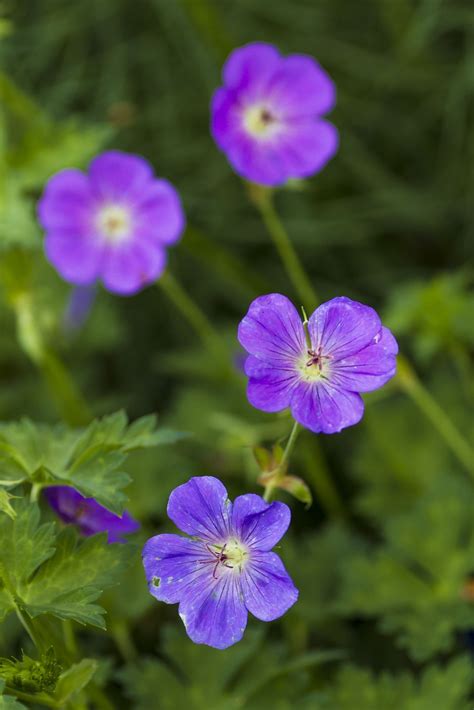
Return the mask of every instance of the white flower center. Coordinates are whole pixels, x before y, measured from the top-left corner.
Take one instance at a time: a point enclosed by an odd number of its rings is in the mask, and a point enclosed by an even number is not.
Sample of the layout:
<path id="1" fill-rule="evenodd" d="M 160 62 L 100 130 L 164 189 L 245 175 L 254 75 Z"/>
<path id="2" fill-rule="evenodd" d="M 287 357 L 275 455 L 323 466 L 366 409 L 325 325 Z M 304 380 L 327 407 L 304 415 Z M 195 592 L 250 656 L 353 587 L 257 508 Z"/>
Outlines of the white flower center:
<path id="1" fill-rule="evenodd" d="M 258 139 L 268 139 L 274 136 L 279 130 L 281 126 L 280 122 L 277 117 L 269 107 L 263 104 L 255 104 L 246 108 L 243 114 L 243 122 L 246 132 Z"/>
<path id="2" fill-rule="evenodd" d="M 96 224 L 101 234 L 108 243 L 115 244 L 122 242 L 128 238 L 130 234 L 131 224 L 131 218 L 130 211 L 120 205 L 110 204 L 101 208 L 97 215 Z"/>
<path id="3" fill-rule="evenodd" d="M 208 546 L 209 551 L 211 552 L 215 560 L 214 577 L 217 577 L 218 573 L 227 570 L 237 573 L 241 573 L 249 558 L 249 550 L 242 542 L 234 538 L 231 538 L 222 545 L 213 544 Z"/>
<path id="4" fill-rule="evenodd" d="M 317 349 L 308 349 L 306 355 L 298 362 L 298 368 L 302 377 L 305 381 L 312 382 L 329 379 L 331 371 L 330 361 L 332 359 L 330 355 L 325 355 L 322 353 L 321 346 Z"/>

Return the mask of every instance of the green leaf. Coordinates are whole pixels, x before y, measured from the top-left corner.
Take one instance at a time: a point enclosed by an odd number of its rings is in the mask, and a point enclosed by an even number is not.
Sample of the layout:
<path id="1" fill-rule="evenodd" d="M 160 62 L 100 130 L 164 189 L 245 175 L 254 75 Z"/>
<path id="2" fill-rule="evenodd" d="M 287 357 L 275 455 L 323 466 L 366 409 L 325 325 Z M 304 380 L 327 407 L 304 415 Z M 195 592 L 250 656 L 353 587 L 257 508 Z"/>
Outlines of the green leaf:
<path id="1" fill-rule="evenodd" d="M 57 540 L 56 552 L 38 571 L 31 581 L 23 587 L 21 596 L 22 606 L 32 618 L 41 614 L 48 613 L 62 619 L 71 619 L 81 623 L 105 628 L 103 616 L 105 612 L 101 607 L 93 603 L 97 600 L 105 589 L 118 583 L 121 575 L 128 565 L 135 550 L 134 546 L 117 544 L 108 545 L 106 534 L 93 536 L 79 543 L 74 529 L 68 528 L 60 533 Z"/>
<path id="2" fill-rule="evenodd" d="M 433 710 L 437 708 L 444 710 L 469 710 L 472 706 L 468 699 L 472 681 L 472 667 L 468 657 L 457 657 L 445 667 L 433 666 L 427 668 L 419 680 L 415 679 L 413 675 L 406 673 L 398 675 L 382 674 L 376 677 L 366 670 L 352 666 L 346 666 L 337 674 L 335 683 L 325 691 L 314 693 L 308 698 L 304 708 L 319 710 L 352 710 L 356 707 L 361 710 Z"/>
<path id="3" fill-rule="evenodd" d="M 0 618 L 18 607 L 32 617 L 44 614 L 50 614 L 62 619 L 72 619 L 84 624 L 90 624 L 104 628 L 104 610 L 94 602 L 99 598 L 103 590 L 117 583 L 122 572 L 128 564 L 135 550 L 132 545 L 108 544 L 106 534 L 96 536 L 80 541 L 72 528 L 66 528 L 56 537 L 54 524 L 40 524 L 38 506 L 19 499 L 14 505 L 16 515 L 15 519 L 0 515 L 0 539 L 8 542 L 0 547 Z"/>
<path id="4" fill-rule="evenodd" d="M 94 675 L 98 667 L 97 661 L 90 659 L 83 659 L 82 661 L 72 666 L 62 673 L 59 677 L 54 695 L 55 699 L 60 707 L 64 705 L 72 699 L 86 687 Z"/>
<path id="5" fill-rule="evenodd" d="M 377 617 L 380 630 L 389 633 L 395 633 L 398 644 L 407 649 L 414 660 L 425 660 L 440 651 L 450 651 L 458 631 L 474 626 L 474 607 L 464 591 L 474 568 L 474 522 L 472 516 L 472 486 L 466 481 L 447 476 L 433 480 L 423 496 L 403 512 L 388 518 L 384 527 L 385 543 L 366 554 L 355 554 L 348 559 L 344 571 L 344 582 L 340 596 L 341 608 L 347 613 Z"/>
<path id="6" fill-rule="evenodd" d="M 13 483 L 24 480 L 29 480 L 42 486 L 57 484 L 72 485 L 85 496 L 94 498 L 111 511 L 121 515 L 127 498 L 122 490 L 130 481 L 130 476 L 121 469 L 130 452 L 158 445 L 171 443 L 178 440 L 182 435 L 167 429 L 156 429 L 156 417 L 146 416 L 129 425 L 125 413 L 121 412 L 94 421 L 85 429 L 70 429 L 63 426 L 38 425 L 27 419 L 14 423 L 0 425 L 0 462 L 2 466 L 2 477 Z"/>

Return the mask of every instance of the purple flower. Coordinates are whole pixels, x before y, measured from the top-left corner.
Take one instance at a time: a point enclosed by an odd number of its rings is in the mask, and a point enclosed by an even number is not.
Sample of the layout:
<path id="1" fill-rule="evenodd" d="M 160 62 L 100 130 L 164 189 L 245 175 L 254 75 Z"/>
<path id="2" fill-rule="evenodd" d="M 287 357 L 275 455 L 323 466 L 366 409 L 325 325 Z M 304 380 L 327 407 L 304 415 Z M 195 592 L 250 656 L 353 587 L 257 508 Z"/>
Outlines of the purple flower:
<path id="1" fill-rule="evenodd" d="M 178 193 L 168 181 L 155 178 L 150 164 L 142 157 L 117 151 L 111 151 L 99 155 L 90 163 L 88 175 L 76 169 L 63 169 L 49 180 L 38 206 L 38 218 L 46 233 L 45 248 L 47 258 L 65 280 L 80 285 L 90 284 L 101 279 L 107 290 L 124 295 L 133 294 L 159 277 L 166 266 L 166 247 L 176 242 L 183 231 L 185 220 Z"/>
<path id="2" fill-rule="evenodd" d="M 219 148 L 224 152 L 237 173 L 254 182 L 269 185 L 282 184 L 290 178 L 304 178 L 321 170 L 338 149 L 338 134 L 336 128 L 320 117 L 333 108 L 335 101 L 335 87 L 329 76 L 312 57 L 298 54 L 283 57 L 273 45 L 262 43 L 253 43 L 232 51 L 223 68 L 223 86 L 215 92 L 212 102 L 211 132 Z"/>
<path id="3" fill-rule="evenodd" d="M 290 407 L 294 420 L 314 432 L 334 433 L 359 422 L 363 415 L 364 405 L 359 393 L 375 390 L 385 384 L 396 373 L 397 342 L 389 330 L 383 326 L 375 309 L 345 297 L 334 298 L 316 309 L 307 323 L 307 334 L 297 310 L 287 298 L 280 294 L 271 294 L 255 299 L 239 326 L 238 339 L 249 354 L 244 370 L 249 378 L 247 396 L 252 406 L 267 412 L 276 412 Z"/>
<path id="4" fill-rule="evenodd" d="M 135 532 L 140 528 L 140 524 L 125 510 L 121 517 L 109 511 L 98 503 L 92 498 L 86 498 L 73 488 L 66 486 L 53 486 L 45 489 L 44 494 L 47 501 L 52 508 L 64 522 L 77 525 L 82 535 L 89 536 L 103 532 L 108 532 L 108 543 L 121 542 L 126 542 L 124 535 Z"/>
<path id="5" fill-rule="evenodd" d="M 171 534 L 163 534 L 151 538 L 144 547 L 143 560 L 150 591 L 158 600 L 171 604 L 179 603 L 179 612 L 189 636 L 194 642 L 222 649 L 234 644 L 242 638 L 247 622 L 248 610 L 260 620 L 271 621 L 283 615 L 296 601 L 298 592 L 278 556 L 270 551 L 287 530 L 291 517 L 289 508 L 281 502 L 266 503 L 260 496 L 253 494 L 239 496 L 232 504 L 222 483 L 213 476 L 194 477 L 171 492 L 167 510 L 169 516 L 180 529 L 192 537 L 187 538 Z"/>

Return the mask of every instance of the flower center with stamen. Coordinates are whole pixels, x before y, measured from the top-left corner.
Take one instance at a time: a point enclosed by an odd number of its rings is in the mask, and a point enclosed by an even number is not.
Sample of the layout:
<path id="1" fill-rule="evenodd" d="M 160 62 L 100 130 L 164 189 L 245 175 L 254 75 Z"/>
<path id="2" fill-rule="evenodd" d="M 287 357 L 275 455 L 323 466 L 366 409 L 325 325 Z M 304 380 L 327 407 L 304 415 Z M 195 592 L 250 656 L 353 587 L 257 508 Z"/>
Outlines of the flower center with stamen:
<path id="1" fill-rule="evenodd" d="M 249 556 L 249 551 L 247 547 L 237 539 L 231 538 L 223 545 L 213 545 L 209 547 L 215 559 L 216 563 L 216 567 L 214 576 L 217 576 L 217 568 L 221 568 L 220 572 L 226 569 L 231 570 L 235 573 L 240 573 L 248 560 Z"/>
<path id="2" fill-rule="evenodd" d="M 247 132 L 257 138 L 264 139 L 272 137 L 280 126 L 278 119 L 270 109 L 266 105 L 257 104 L 247 108 L 244 113 L 244 126 Z"/>
<path id="3" fill-rule="evenodd" d="M 331 356 L 324 355 L 320 347 L 317 349 L 308 349 L 306 354 L 299 364 L 299 370 L 304 380 L 308 381 L 327 380 L 330 374 L 330 364 Z"/>
<path id="4" fill-rule="evenodd" d="M 97 226 L 101 234 L 108 243 L 115 244 L 119 243 L 127 239 L 130 233 L 131 219 L 129 211 L 121 206 L 112 204 L 103 207 L 99 210 L 97 218 Z"/>

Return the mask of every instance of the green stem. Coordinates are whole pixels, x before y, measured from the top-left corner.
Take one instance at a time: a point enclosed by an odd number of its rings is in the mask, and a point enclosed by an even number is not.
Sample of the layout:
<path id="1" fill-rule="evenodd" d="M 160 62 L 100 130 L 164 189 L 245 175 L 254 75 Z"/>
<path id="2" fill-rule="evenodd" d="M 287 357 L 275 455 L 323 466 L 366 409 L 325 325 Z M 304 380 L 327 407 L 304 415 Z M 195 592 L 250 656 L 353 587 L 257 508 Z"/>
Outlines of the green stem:
<path id="1" fill-rule="evenodd" d="M 111 626 L 111 632 L 118 649 L 125 662 L 130 663 L 137 659 L 138 653 L 128 628 L 127 624 L 122 621 L 115 621 Z"/>
<path id="2" fill-rule="evenodd" d="M 442 408 L 422 383 L 408 361 L 403 356 L 399 356 L 398 363 L 398 373 L 397 378 L 400 386 L 438 431 L 440 435 L 456 457 L 473 478 L 474 476 L 474 451 Z"/>
<path id="3" fill-rule="evenodd" d="M 280 482 L 285 475 L 288 462 L 296 441 L 300 429 L 298 423 L 295 421 L 285 447 L 281 461 L 272 478 L 272 482 L 266 486 L 263 498 L 268 502 L 272 495 L 274 489 L 277 488 Z"/>
<path id="4" fill-rule="evenodd" d="M 212 355 L 221 363 L 223 368 L 228 374 L 233 372 L 230 363 L 228 353 L 222 338 L 202 310 L 198 307 L 196 303 L 187 293 L 175 277 L 166 271 L 156 283 L 166 294 L 176 307 L 186 319 L 191 326 Z"/>
<path id="5" fill-rule="evenodd" d="M 262 186 L 251 184 L 249 188 L 250 198 L 257 208 L 278 252 L 290 280 L 304 307 L 311 311 L 318 305 L 319 299 L 303 266 L 294 248 L 287 232 L 274 206 L 273 199 L 273 194 L 271 190 Z"/>
<path id="6" fill-rule="evenodd" d="M 11 687 L 7 685 L 5 689 L 8 695 L 15 696 L 17 699 L 22 700 L 31 704 L 31 708 L 39 704 L 48 707 L 54 708 L 58 708 L 58 704 L 54 699 L 46 697 L 43 693 L 30 694 Z"/>
<path id="7" fill-rule="evenodd" d="M 317 499 L 329 516 L 337 518 L 342 518 L 346 515 L 344 505 L 334 484 L 322 453 L 320 443 L 315 436 L 310 441 L 306 442 L 303 448 L 303 454 L 306 476 L 315 491 Z"/>
<path id="8" fill-rule="evenodd" d="M 31 300 L 28 294 L 24 293 L 13 299 L 13 307 L 16 315 L 18 340 L 24 352 L 40 371 L 63 419 L 72 426 L 80 426 L 89 422 L 93 418 L 84 399 L 64 365 L 53 351 L 45 346 L 33 312 Z"/>
<path id="9" fill-rule="evenodd" d="M 62 623 L 63 633 L 65 646 L 67 651 L 71 656 L 74 659 L 78 657 L 78 649 L 73 626 L 71 620 L 63 620 Z"/>

